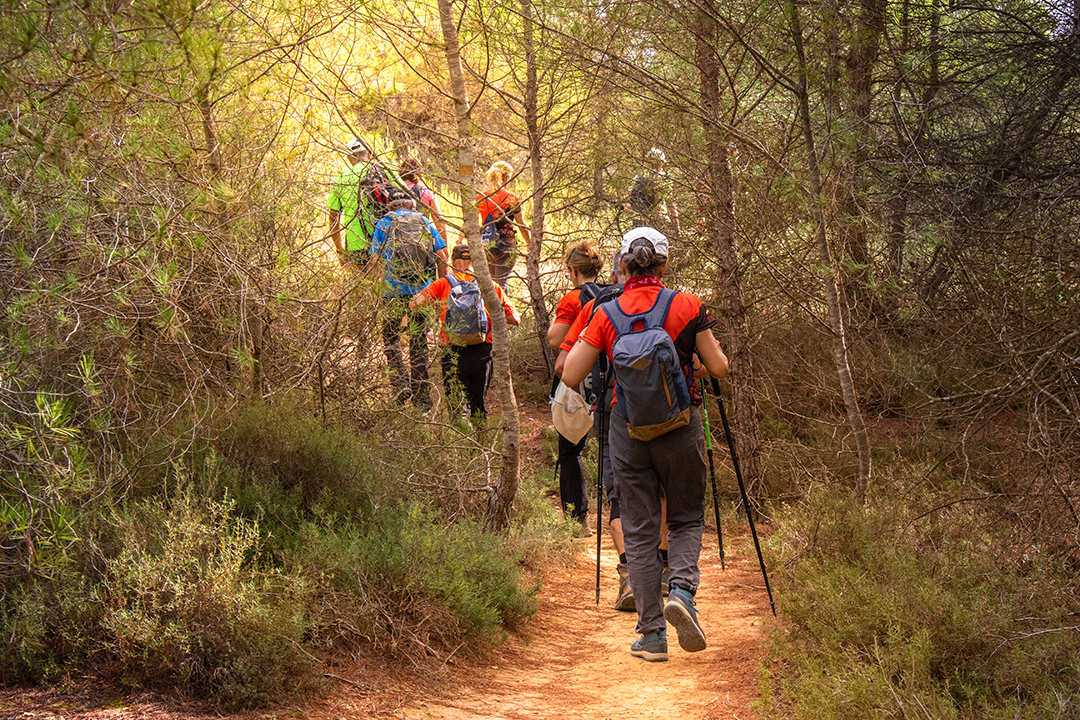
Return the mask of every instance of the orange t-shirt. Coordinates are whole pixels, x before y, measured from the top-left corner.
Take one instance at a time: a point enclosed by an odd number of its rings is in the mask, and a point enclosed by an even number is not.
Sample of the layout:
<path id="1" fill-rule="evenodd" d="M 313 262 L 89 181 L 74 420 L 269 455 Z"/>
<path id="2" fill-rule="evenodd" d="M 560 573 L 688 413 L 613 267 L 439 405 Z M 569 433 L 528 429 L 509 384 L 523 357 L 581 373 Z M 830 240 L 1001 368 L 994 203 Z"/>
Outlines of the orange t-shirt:
<path id="1" fill-rule="evenodd" d="M 698 403 L 692 380 L 693 370 L 693 357 L 696 347 L 696 337 L 699 332 L 715 327 L 716 321 L 697 297 L 689 293 L 677 292 L 662 326 L 672 338 L 692 397 Z M 600 309 L 592 317 L 584 331 L 580 333 L 582 340 L 606 352 L 610 361 L 612 354 L 612 349 L 617 333 L 606 312 Z M 625 291 L 616 301 L 620 309 L 630 315 L 647 312 L 655 304 L 661 285 L 641 285 Z"/>
<path id="2" fill-rule="evenodd" d="M 513 215 L 521 202 L 517 196 L 503 187 L 491 193 L 479 193 L 476 198 L 480 217 L 480 222 L 483 223 L 488 215 L 504 214 L 508 212 Z"/>
<path id="3" fill-rule="evenodd" d="M 552 322 L 572 325 L 581 312 L 583 306 L 581 297 L 582 291 L 582 287 L 577 287 L 565 294 L 559 301 L 555 309 L 555 318 Z"/>
<path id="4" fill-rule="evenodd" d="M 570 351 L 581 333 L 587 326 L 592 316 L 595 303 L 595 299 L 591 299 L 583 305 L 573 321 L 563 341 L 559 346 L 559 350 Z"/>
<path id="5" fill-rule="evenodd" d="M 440 301 L 440 343 L 449 345 L 449 339 L 444 330 L 447 307 L 447 300 L 450 294 L 451 288 L 450 284 L 446 277 L 442 277 L 430 284 L 418 294 Z M 513 314 L 513 310 L 509 305 L 501 288 L 495 284 L 495 289 L 499 299 L 502 303 L 506 317 L 510 318 Z M 471 282 L 476 280 L 474 275 L 464 271 L 454 271 L 454 277 L 463 282 Z M 492 341 L 492 331 L 490 327 L 485 339 L 489 345 Z"/>

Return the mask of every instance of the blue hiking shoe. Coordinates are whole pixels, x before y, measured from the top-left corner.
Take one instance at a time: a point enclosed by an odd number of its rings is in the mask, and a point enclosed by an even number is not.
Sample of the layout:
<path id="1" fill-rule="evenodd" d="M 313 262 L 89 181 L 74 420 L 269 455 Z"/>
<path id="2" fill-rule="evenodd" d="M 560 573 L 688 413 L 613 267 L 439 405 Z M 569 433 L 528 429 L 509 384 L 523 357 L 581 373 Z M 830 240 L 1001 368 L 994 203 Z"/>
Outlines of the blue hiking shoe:
<path id="1" fill-rule="evenodd" d="M 666 630 L 662 629 L 646 633 L 631 645 L 631 654 L 650 662 L 662 662 L 668 660 L 667 639 Z"/>
<path id="2" fill-rule="evenodd" d="M 696 652 L 706 649 L 706 640 L 704 632 L 697 618 L 693 596 L 685 589 L 676 585 L 671 585 L 669 597 L 664 609 L 664 616 L 668 623 L 675 627 L 681 649 L 691 652 Z"/>

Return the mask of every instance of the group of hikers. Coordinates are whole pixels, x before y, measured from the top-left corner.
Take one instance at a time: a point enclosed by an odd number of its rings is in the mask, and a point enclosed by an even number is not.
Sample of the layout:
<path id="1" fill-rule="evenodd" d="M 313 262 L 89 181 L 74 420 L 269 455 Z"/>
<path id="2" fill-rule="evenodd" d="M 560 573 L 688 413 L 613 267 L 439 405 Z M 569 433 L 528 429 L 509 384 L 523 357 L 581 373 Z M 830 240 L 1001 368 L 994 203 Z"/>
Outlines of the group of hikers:
<path id="1" fill-rule="evenodd" d="M 712 332 L 716 321 L 697 297 L 662 285 L 670 252 L 669 237 L 651 226 L 637 226 L 624 234 L 611 266 L 611 285 L 597 284 L 604 263 L 592 241 L 574 242 L 563 256 L 563 267 L 574 288 L 559 300 L 547 340 L 559 350 L 555 370 L 564 387 L 592 407 L 592 429 L 599 442 L 601 478 L 610 507 L 609 534 L 619 556 L 617 610 L 636 611 L 638 639 L 631 644 L 631 654 L 647 661 L 668 660 L 667 624 L 674 626 L 680 647 L 689 652 L 704 650 L 707 641 L 695 608 L 704 522 L 707 465 L 703 424 L 697 408 L 703 401 L 698 378 L 726 376 L 729 362 Z M 471 418 L 486 417 L 484 399 L 491 368 L 491 327 L 476 283 L 468 245 L 459 243 L 448 253 L 437 200 L 423 182 L 419 163 L 409 157 L 400 165 L 400 180 L 372 160 L 370 150 L 359 139 L 349 145 L 351 167 L 343 173 L 329 196 L 330 234 L 343 264 L 367 270 L 375 263 L 384 267 L 384 297 L 388 306 L 382 333 L 397 399 L 430 408 L 426 390 L 427 356 L 422 307 L 439 303 L 444 380 L 448 397 L 460 387 Z M 507 189 L 513 169 L 500 160 L 487 172 L 488 190 L 477 197 L 484 243 L 507 323 L 518 325 L 519 315 L 507 299 L 505 286 L 514 262 L 519 230 L 527 246 L 531 242 L 517 197 Z M 576 430 L 567 438 L 560 427 L 558 465 L 562 470 L 560 493 L 564 510 L 586 526 L 589 501 L 581 460 L 588 430 Z M 407 384 L 399 339 L 404 327 L 410 339 L 410 372 Z"/>
<path id="2" fill-rule="evenodd" d="M 342 266 L 364 273 L 382 267 L 382 337 L 395 399 L 427 409 L 431 407 L 428 379 L 427 344 L 424 306 L 440 303 L 440 342 L 447 350 L 442 356 L 443 383 L 464 395 L 466 414 L 476 422 L 486 417 L 485 395 L 491 368 L 492 326 L 476 282 L 469 247 L 461 241 L 450 252 L 446 243 L 446 228 L 436 195 L 423 181 L 421 163 L 407 156 L 396 173 L 374 160 L 367 144 L 356 138 L 347 147 L 349 167 L 339 176 L 328 197 L 330 236 Z M 518 231 L 527 245 L 531 242 L 518 197 L 507 189 L 514 170 L 507 162 L 495 162 L 487 174 L 489 189 L 477 198 L 482 216 L 489 266 L 508 324 L 517 325 L 521 318 L 506 297 L 506 285 L 516 257 Z M 409 366 L 407 372 L 399 340 L 403 330 L 409 339 Z"/>

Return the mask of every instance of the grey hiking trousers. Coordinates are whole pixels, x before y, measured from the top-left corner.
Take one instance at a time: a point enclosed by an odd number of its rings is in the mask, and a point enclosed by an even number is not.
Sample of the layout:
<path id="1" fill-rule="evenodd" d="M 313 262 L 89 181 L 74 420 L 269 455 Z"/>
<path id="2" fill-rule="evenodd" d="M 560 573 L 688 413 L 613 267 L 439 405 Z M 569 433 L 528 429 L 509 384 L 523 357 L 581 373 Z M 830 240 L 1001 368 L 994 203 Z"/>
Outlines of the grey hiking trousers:
<path id="1" fill-rule="evenodd" d="M 609 437 L 616 492 L 619 500 L 630 578 L 638 614 L 637 632 L 642 634 L 666 627 L 661 588 L 662 563 L 658 550 L 661 516 L 660 496 L 667 497 L 668 550 L 672 584 L 696 593 L 700 578 L 698 562 L 702 546 L 707 471 L 704 435 L 700 412 L 696 408 L 690 412 L 691 421 L 688 425 L 646 442 L 630 438 L 625 421 L 617 411 L 610 413 Z"/>

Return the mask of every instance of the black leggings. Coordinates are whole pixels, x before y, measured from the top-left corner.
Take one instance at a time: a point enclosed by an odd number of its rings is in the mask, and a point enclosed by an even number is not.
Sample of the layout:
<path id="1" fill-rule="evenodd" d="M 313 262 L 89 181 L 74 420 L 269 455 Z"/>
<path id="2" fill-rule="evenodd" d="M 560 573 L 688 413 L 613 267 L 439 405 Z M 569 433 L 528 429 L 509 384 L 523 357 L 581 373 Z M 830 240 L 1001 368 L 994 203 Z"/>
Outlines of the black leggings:
<path id="1" fill-rule="evenodd" d="M 561 505 L 564 513 L 569 512 L 569 505 L 573 506 L 572 517 L 580 522 L 584 522 L 588 511 L 588 493 L 581 458 L 589 434 L 585 434 L 577 444 L 571 442 L 559 433 L 558 440 L 558 462 L 560 477 L 560 495 Z"/>
<path id="2" fill-rule="evenodd" d="M 482 342 L 474 345 L 443 345 L 445 353 L 442 357 L 442 368 L 445 390 L 452 408 L 460 407 L 460 394 L 464 395 L 470 416 L 478 414 L 487 417 L 485 397 L 491 374 L 491 343 Z"/>
<path id="3" fill-rule="evenodd" d="M 387 305 L 383 319 L 382 338 L 390 375 L 391 389 L 393 393 L 401 393 L 401 397 L 412 397 L 416 403 L 427 404 L 429 400 L 427 384 L 428 376 L 427 340 L 426 336 L 425 315 L 421 310 L 408 308 L 408 298 L 393 298 L 386 300 Z M 399 340 L 402 332 L 408 334 L 409 356 L 409 367 L 407 372 Z M 403 317 L 408 317 L 408 326 L 403 330 L 401 326 Z"/>

